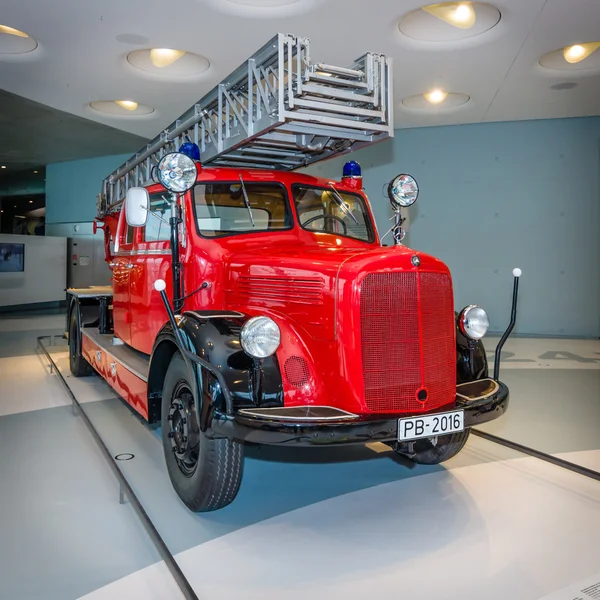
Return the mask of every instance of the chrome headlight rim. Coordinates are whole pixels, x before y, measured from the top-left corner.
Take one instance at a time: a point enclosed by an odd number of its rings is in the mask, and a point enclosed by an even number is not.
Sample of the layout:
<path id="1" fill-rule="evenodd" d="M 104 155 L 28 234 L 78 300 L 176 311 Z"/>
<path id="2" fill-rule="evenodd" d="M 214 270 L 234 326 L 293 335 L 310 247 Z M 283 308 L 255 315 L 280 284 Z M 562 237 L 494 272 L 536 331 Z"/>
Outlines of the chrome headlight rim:
<path id="1" fill-rule="evenodd" d="M 188 156 L 180 152 L 171 152 L 164 155 L 156 167 L 156 178 L 160 184 L 168 190 L 174 193 L 185 193 L 195 185 L 198 177 L 196 163 Z"/>
<path id="2" fill-rule="evenodd" d="M 260 315 L 252 317 L 244 323 L 240 331 L 240 343 L 244 351 L 250 356 L 257 359 L 264 359 L 274 355 L 281 343 L 281 333 L 279 327 L 275 321 L 269 317 L 264 315 Z M 262 335 L 262 340 L 259 339 Z"/>
<path id="3" fill-rule="evenodd" d="M 480 340 L 486 335 L 489 328 L 489 318 L 486 311 L 480 306 L 475 304 L 472 304 L 467 306 L 460 312 L 458 320 L 460 330 L 468 339 L 476 341 Z M 478 310 L 482 312 L 484 317 L 483 322 L 485 329 L 481 334 L 473 331 L 469 323 L 469 314 L 475 310 Z"/>
<path id="4" fill-rule="evenodd" d="M 419 192 L 419 187 L 417 181 L 412 175 L 405 173 L 401 173 L 392 179 L 388 186 L 388 196 L 394 210 L 399 210 L 403 208 L 408 208 L 414 204 L 418 198 Z M 414 189 L 405 189 L 406 186 Z"/>

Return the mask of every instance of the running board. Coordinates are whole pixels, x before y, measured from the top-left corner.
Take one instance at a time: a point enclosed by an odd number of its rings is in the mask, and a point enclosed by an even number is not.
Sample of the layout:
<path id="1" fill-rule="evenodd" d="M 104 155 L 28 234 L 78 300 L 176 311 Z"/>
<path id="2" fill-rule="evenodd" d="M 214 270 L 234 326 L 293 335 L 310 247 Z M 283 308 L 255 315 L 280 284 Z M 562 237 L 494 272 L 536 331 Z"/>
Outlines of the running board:
<path id="1" fill-rule="evenodd" d="M 138 378 L 145 382 L 148 380 L 149 362 L 149 357 L 144 354 L 137 351 L 118 340 L 118 343 L 114 343 L 115 338 L 110 334 L 100 334 L 96 328 L 83 328 L 81 331 L 82 335 L 89 339 L 96 348 L 96 361 L 91 361 L 94 368 L 99 371 L 102 360 L 101 353 L 103 352 Z"/>

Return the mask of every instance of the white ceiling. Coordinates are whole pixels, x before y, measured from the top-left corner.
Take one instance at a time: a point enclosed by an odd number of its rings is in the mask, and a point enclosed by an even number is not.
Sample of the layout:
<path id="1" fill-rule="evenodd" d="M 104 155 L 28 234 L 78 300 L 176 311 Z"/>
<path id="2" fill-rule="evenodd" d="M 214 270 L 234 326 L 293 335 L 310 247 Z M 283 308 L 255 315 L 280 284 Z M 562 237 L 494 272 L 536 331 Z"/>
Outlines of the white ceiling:
<path id="1" fill-rule="evenodd" d="M 459 42 L 434 44 L 415 41 L 400 34 L 396 23 L 404 14 L 426 3 L 418 0 L 240 0 L 242 6 L 229 0 L 52 0 L 2 0 L 0 23 L 25 31 L 39 41 L 39 48 L 26 55 L 0 55 L 0 88 L 61 110 L 148 138 L 153 136 L 188 108 L 277 32 L 288 32 L 311 38 L 311 55 L 316 60 L 346 66 L 365 51 L 380 52 L 394 57 L 396 127 L 411 127 L 494 121 L 600 115 L 600 72 L 547 71 L 537 64 L 544 53 L 575 43 L 600 40 L 600 0 L 497 0 L 493 2 L 502 13 L 500 24 L 485 34 Z M 165 81 L 133 69 L 124 57 L 135 49 L 153 47 L 177 48 L 205 56 L 212 63 L 208 70 L 193 80 Z M 409 110 L 400 103 L 403 97 L 423 93 L 435 87 L 471 95 L 471 102 L 446 112 L 433 113 Z M 148 116 L 111 117 L 94 111 L 87 105 L 92 100 L 130 99 L 157 109 Z M 148 40 L 140 46 L 116 41 L 119 34 L 135 34 Z M 567 82 L 577 83 L 572 89 L 554 90 L 550 86 Z M 258 9 L 250 3 L 267 5 Z"/>

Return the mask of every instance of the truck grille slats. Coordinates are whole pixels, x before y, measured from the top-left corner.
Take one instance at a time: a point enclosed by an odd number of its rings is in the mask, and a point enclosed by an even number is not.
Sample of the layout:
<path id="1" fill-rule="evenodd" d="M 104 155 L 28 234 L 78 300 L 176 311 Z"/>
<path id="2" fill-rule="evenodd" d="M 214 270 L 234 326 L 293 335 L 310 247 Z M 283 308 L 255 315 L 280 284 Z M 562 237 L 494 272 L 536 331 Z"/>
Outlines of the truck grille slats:
<path id="1" fill-rule="evenodd" d="M 368 274 L 363 280 L 360 289 L 360 318 L 365 401 L 369 411 L 382 413 L 428 411 L 454 401 L 456 386 L 455 332 L 452 287 L 450 277 L 443 273 L 397 272 Z M 423 389 L 428 393 L 425 401 L 418 400 L 417 393 Z"/>

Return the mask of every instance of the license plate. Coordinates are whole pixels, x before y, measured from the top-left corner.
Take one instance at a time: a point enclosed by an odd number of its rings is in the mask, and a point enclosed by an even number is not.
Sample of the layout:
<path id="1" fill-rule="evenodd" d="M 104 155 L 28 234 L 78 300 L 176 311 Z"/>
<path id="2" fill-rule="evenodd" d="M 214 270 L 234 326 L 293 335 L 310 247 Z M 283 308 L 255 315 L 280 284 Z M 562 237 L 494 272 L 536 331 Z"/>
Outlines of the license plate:
<path id="1" fill-rule="evenodd" d="M 398 428 L 398 440 L 403 441 L 413 440 L 464 431 L 464 411 L 460 410 L 450 412 L 423 416 L 399 419 Z"/>

